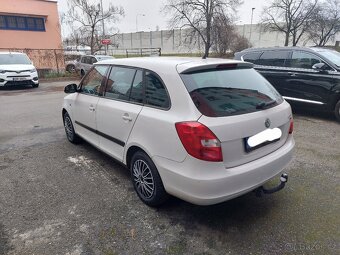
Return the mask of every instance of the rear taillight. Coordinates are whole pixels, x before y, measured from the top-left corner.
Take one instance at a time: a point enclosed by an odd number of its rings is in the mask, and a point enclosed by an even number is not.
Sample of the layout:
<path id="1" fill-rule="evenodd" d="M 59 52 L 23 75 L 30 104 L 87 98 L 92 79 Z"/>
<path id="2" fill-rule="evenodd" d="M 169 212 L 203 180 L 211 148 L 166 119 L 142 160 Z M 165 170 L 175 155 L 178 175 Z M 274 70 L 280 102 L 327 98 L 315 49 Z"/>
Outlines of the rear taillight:
<path id="1" fill-rule="evenodd" d="M 198 122 L 181 122 L 175 124 L 177 132 L 182 143 L 187 152 L 192 156 L 196 158 L 201 160 L 218 162 L 223 161 L 221 146 L 220 142 L 213 132 L 208 128 L 202 124 Z"/>
<path id="2" fill-rule="evenodd" d="M 289 134 L 292 134 L 293 133 L 294 125 L 293 118 L 291 118 L 290 121 Z"/>

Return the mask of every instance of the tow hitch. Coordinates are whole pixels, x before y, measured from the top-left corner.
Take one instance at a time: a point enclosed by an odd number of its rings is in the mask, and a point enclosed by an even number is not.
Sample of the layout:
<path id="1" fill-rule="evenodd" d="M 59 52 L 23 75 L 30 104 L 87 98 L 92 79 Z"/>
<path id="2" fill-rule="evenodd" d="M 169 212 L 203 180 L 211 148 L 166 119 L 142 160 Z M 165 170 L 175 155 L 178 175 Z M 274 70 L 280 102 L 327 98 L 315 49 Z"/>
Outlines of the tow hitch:
<path id="1" fill-rule="evenodd" d="M 268 189 L 267 189 L 263 186 L 260 187 L 255 190 L 256 196 L 258 197 L 262 197 L 263 194 L 271 194 L 276 192 L 279 191 L 284 188 L 286 183 L 287 183 L 288 179 L 288 175 L 287 173 L 283 173 L 280 178 L 280 184 L 278 186 Z"/>

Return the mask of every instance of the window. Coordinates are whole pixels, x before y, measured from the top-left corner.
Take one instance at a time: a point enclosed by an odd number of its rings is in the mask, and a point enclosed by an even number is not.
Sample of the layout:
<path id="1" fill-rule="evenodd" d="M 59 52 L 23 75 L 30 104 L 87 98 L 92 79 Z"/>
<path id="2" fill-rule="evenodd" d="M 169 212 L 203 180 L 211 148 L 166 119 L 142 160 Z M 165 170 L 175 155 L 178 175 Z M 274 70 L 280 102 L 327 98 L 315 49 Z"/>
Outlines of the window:
<path id="1" fill-rule="evenodd" d="M 292 55 L 292 57 L 288 62 L 288 66 L 293 68 L 297 68 L 312 69 L 312 67 L 314 64 L 321 63 L 321 60 L 317 57 L 312 54 L 300 51 L 294 51 Z"/>
<path id="2" fill-rule="evenodd" d="M 257 63 L 258 65 L 273 66 L 281 66 L 281 67 L 285 66 L 285 62 L 288 57 L 289 51 L 280 51 L 276 50 L 278 51 L 265 51 L 261 56 Z"/>
<path id="3" fill-rule="evenodd" d="M 107 71 L 108 66 L 95 66 L 85 77 L 81 85 L 81 89 L 80 92 L 85 94 L 98 95 L 102 95 L 102 89 L 101 85 L 103 78 L 105 75 Z"/>
<path id="4" fill-rule="evenodd" d="M 133 80 L 136 72 L 136 70 L 131 68 L 117 67 L 112 67 L 112 69 L 107 82 L 105 93 L 105 97 L 122 100 L 124 100 L 128 101 L 129 99 L 132 83 Z"/>
<path id="5" fill-rule="evenodd" d="M 16 30 L 35 31 L 45 31 L 45 22 L 44 18 L 18 16 L 0 15 L 0 29 L 11 30 Z"/>
<path id="6" fill-rule="evenodd" d="M 255 61 L 256 63 L 261 53 L 259 52 L 255 52 L 253 53 L 248 53 L 242 56 L 243 60 L 249 62 L 254 63 L 255 65 Z"/>
<path id="7" fill-rule="evenodd" d="M 204 115 L 210 117 L 219 117 L 243 114 L 253 112 L 259 111 L 265 108 L 269 108 L 277 105 L 281 103 L 282 99 L 278 92 L 272 87 L 268 81 L 261 76 L 258 72 L 251 68 L 246 69 L 242 68 L 243 69 L 209 70 L 185 74 L 180 75 L 197 109 Z"/>
<path id="8" fill-rule="evenodd" d="M 170 101 L 166 90 L 163 84 L 159 78 L 158 79 L 157 75 L 149 71 L 147 71 L 145 75 L 146 81 L 146 89 L 145 93 L 146 99 L 146 105 L 148 105 L 167 109 L 168 108 L 170 107 Z"/>
<path id="9" fill-rule="evenodd" d="M 97 62 L 98 62 L 96 58 L 95 57 L 91 57 L 90 62 L 92 64 L 96 63 Z"/>
<path id="10" fill-rule="evenodd" d="M 130 101 L 139 103 L 143 103 L 143 71 L 139 70 L 136 73 L 131 89 L 130 97 Z"/>

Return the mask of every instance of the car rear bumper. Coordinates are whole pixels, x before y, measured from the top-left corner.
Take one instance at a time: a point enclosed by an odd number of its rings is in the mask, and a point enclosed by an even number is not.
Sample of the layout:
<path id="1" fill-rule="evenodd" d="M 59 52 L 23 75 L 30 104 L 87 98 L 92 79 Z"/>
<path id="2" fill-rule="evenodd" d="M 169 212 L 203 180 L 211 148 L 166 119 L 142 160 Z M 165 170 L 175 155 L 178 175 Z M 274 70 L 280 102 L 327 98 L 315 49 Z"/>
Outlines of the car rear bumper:
<path id="1" fill-rule="evenodd" d="M 230 168 L 225 168 L 223 163 L 217 163 L 198 160 L 189 156 L 181 163 L 155 156 L 153 159 L 158 169 L 165 188 L 168 193 L 191 203 L 199 205 L 208 205 L 220 203 L 251 191 L 262 185 L 272 178 L 280 174 L 292 159 L 293 155 L 293 150 L 295 143 L 293 137 L 290 135 L 285 144 L 275 151 L 261 158 L 239 166 Z"/>

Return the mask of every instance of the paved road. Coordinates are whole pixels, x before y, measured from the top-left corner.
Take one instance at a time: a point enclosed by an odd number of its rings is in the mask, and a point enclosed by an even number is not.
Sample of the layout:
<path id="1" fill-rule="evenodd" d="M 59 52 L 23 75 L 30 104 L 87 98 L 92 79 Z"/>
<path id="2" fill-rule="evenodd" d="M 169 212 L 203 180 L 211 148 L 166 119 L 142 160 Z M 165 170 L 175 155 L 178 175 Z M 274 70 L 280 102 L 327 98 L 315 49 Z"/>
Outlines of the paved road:
<path id="1" fill-rule="evenodd" d="M 85 142 L 77 146 L 68 143 L 65 138 L 60 113 L 61 102 L 64 95 L 62 91 L 65 82 L 42 84 L 38 89 L 0 90 L 0 254 L 48 254 L 83 255 L 102 254 L 106 255 L 119 254 L 293 254 L 340 254 L 340 126 L 332 117 L 299 113 L 295 115 L 295 137 L 297 142 L 295 159 L 287 170 L 290 177 L 287 188 L 280 192 L 270 196 L 258 198 L 252 193 L 219 205 L 207 207 L 195 206 L 173 198 L 163 208 L 153 209 L 141 203 L 135 194 L 126 169 Z"/>

